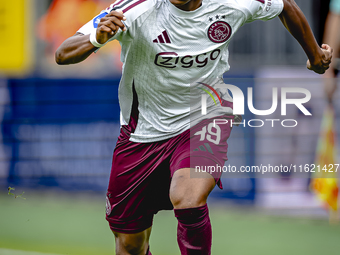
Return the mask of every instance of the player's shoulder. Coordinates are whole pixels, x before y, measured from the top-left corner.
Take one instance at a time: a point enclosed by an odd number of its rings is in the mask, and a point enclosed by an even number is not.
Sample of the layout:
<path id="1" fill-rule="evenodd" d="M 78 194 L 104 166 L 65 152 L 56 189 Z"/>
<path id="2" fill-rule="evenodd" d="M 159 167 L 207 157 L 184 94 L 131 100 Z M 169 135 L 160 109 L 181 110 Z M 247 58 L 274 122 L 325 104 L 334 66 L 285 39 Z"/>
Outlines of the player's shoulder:
<path id="1" fill-rule="evenodd" d="M 232 8 L 237 9 L 248 14 L 254 13 L 258 11 L 265 3 L 265 0 L 208 0 L 212 3 L 216 3 L 220 5 L 232 7 Z"/>
<path id="2" fill-rule="evenodd" d="M 124 15 L 129 17 L 133 19 L 136 18 L 144 13 L 157 7 L 164 0 L 117 0 L 112 4 L 104 11 L 109 12 L 113 10 L 119 10 L 123 11 Z"/>

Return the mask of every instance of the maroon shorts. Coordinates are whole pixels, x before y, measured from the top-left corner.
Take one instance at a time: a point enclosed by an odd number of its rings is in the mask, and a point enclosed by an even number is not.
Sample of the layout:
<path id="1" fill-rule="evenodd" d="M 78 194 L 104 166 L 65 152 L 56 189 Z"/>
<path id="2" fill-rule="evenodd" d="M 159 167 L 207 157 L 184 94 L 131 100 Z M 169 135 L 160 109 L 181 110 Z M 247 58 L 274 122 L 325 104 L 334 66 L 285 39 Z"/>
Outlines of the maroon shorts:
<path id="1" fill-rule="evenodd" d="M 171 179 L 175 171 L 179 169 L 198 166 L 213 165 L 219 164 L 222 167 L 227 159 L 227 143 L 231 130 L 230 124 L 219 125 L 220 132 L 215 128 L 211 126 L 212 121 L 207 119 L 181 134 L 169 139 L 162 141 L 150 143 L 137 143 L 129 141 L 131 131 L 133 131 L 133 123 L 122 127 L 114 152 L 110 179 L 107 194 L 106 218 L 108 221 L 112 230 L 116 232 L 127 233 L 137 233 L 151 227 L 154 213 L 155 214 L 160 210 L 173 209 L 169 196 L 169 191 Z M 221 173 L 214 172 L 213 176 L 218 186 L 222 188 L 220 180 Z M 219 117 L 224 119 L 227 117 Z"/>

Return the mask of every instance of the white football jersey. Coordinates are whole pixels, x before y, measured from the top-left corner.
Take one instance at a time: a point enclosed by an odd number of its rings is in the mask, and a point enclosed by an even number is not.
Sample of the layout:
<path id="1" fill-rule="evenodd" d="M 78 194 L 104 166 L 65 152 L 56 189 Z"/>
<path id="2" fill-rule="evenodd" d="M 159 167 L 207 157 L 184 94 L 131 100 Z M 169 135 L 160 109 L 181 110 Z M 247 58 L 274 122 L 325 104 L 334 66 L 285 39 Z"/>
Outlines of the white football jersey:
<path id="1" fill-rule="evenodd" d="M 125 22 L 128 31 L 119 30 L 111 40 L 116 39 L 120 42 L 122 48 L 121 59 L 123 63 L 123 70 L 119 88 L 119 99 L 121 111 L 121 124 L 125 125 L 129 122 L 133 99 L 133 84 L 138 98 L 138 108 L 139 112 L 137 127 L 130 139 L 135 142 L 154 142 L 170 138 L 179 134 L 190 128 L 199 117 L 195 118 L 195 112 L 200 115 L 201 110 L 199 105 L 196 109 L 190 108 L 190 85 L 198 81 L 207 84 L 214 88 L 219 82 L 223 82 L 223 73 L 229 70 L 228 57 L 228 47 L 230 40 L 240 27 L 246 23 L 256 20 L 269 20 L 280 14 L 283 8 L 283 0 L 203 0 L 202 4 L 198 9 L 189 12 L 180 10 L 167 0 L 118 0 L 77 32 L 89 34 L 96 29 L 100 19 L 114 9 L 122 10 L 127 20 Z M 225 107 L 222 113 L 210 103 L 209 117 L 225 114 Z M 233 101 L 228 93 L 219 92 L 226 101 Z M 232 114 L 232 108 L 228 114 Z"/>

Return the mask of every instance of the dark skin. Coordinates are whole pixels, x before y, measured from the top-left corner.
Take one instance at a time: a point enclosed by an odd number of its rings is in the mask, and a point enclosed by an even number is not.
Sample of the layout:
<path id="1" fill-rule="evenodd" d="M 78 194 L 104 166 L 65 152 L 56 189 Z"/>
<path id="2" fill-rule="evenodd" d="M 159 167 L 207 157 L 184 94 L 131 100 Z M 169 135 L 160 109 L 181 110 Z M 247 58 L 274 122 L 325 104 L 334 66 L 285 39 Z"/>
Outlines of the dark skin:
<path id="1" fill-rule="evenodd" d="M 278 16 L 286 28 L 294 37 L 300 44 L 304 50 L 308 58 L 307 64 L 307 68 L 319 74 L 323 74 L 329 67 L 331 62 L 333 50 L 329 45 L 323 44 L 321 49 L 318 45 L 311 29 L 306 18 L 294 0 L 285 0 L 284 3 L 284 11 Z"/>
<path id="2" fill-rule="evenodd" d="M 331 62 L 333 50 L 327 45 L 323 43 L 322 48 L 318 46 L 310 27 L 304 15 L 300 9 L 296 4 L 294 0 L 284 0 L 284 11 L 279 15 L 280 19 L 289 32 L 293 35 L 303 48 L 308 58 L 307 64 L 307 68 L 317 73 L 322 74 L 328 69 Z M 78 63 L 84 60 L 96 50 L 97 48 L 90 43 L 89 39 L 89 35 L 83 35 L 78 33 L 63 42 L 56 52 L 56 62 L 61 65 Z M 125 20 L 123 13 L 118 11 L 113 11 L 101 19 L 97 29 L 97 41 L 100 43 L 105 43 L 120 29 L 127 30 L 121 20 Z M 202 0 L 170 0 L 170 2 L 183 11 L 191 11 L 195 10 L 201 6 Z"/>
<path id="3" fill-rule="evenodd" d="M 202 0 L 171 0 L 170 2 L 178 8 L 184 11 L 193 11 L 200 7 L 202 3 Z"/>
<path id="4" fill-rule="evenodd" d="M 317 73 L 322 74 L 328 69 L 331 62 L 333 50 L 329 46 L 325 44 L 320 48 L 317 43 L 310 27 L 303 13 L 293 0 L 283 0 L 284 4 L 284 8 L 279 17 L 289 32 L 293 35 L 303 48 L 308 58 L 307 64 L 307 68 Z M 170 199 L 175 209 L 200 207 L 205 204 L 208 197 L 215 185 L 215 181 L 210 174 L 204 172 L 202 178 L 190 178 L 190 168 L 183 169 L 178 169 L 173 176 L 170 189 Z M 72 64 L 78 63 L 84 60 L 97 49 L 89 40 L 89 35 L 83 35 L 78 33 L 63 42 L 56 52 L 56 62 L 61 65 Z M 116 254 L 121 255 L 145 255 L 149 245 L 149 239 L 151 231 L 151 227 L 137 234 L 126 234 L 114 232 L 116 244 Z M 103 44 L 116 34 L 119 28 L 126 29 L 122 22 L 125 18 L 122 12 L 113 11 L 101 19 L 96 32 L 96 38 L 99 43 Z M 170 2 L 178 8 L 184 11 L 191 11 L 195 10 L 201 6 L 203 0 L 170 0 Z"/>

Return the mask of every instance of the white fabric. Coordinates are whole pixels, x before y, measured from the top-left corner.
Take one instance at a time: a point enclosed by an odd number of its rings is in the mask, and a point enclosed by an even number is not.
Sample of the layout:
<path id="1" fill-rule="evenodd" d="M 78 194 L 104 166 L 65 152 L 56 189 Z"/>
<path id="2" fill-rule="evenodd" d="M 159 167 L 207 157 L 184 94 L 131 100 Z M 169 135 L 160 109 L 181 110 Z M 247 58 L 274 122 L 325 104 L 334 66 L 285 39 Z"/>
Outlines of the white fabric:
<path id="1" fill-rule="evenodd" d="M 96 30 L 93 30 L 90 35 L 90 41 L 92 45 L 98 48 L 102 47 L 106 44 L 102 44 L 98 43 L 97 39 L 96 41 Z"/>
<path id="2" fill-rule="evenodd" d="M 122 48 L 121 59 L 123 63 L 123 71 L 119 89 L 119 99 L 121 110 L 121 124 L 125 126 L 129 121 L 133 97 L 132 86 L 134 82 L 139 102 L 139 116 L 137 128 L 131 136 L 131 141 L 138 142 L 153 142 L 170 138 L 183 132 L 195 124 L 200 114 L 200 104 L 195 108 L 190 108 L 190 84 L 194 84 L 198 81 L 206 83 L 213 87 L 222 82 L 222 74 L 229 70 L 228 57 L 229 57 L 228 46 L 231 38 L 243 24 L 256 20 L 269 20 L 280 14 L 283 8 L 283 0 L 203 0 L 202 5 L 194 11 L 188 12 L 179 9 L 166 0 L 121 0 L 117 0 L 116 5 L 113 4 L 101 14 L 108 13 L 114 8 L 123 9 L 126 20 L 127 31 L 120 30 L 111 40 L 116 39 L 120 41 Z M 218 31 L 211 28 L 212 24 L 222 24 L 222 30 L 229 29 L 225 23 L 229 24 L 232 33 L 228 40 L 221 42 L 214 40 L 227 37 L 219 37 Z M 96 26 L 96 18 L 82 27 L 78 32 L 88 35 Z M 210 109 L 210 117 L 222 114 L 218 108 L 213 106 L 213 102 L 207 102 Z M 225 100 L 232 101 L 232 97 L 227 93 L 217 90 Z M 233 114 L 231 108 L 229 113 Z"/>

